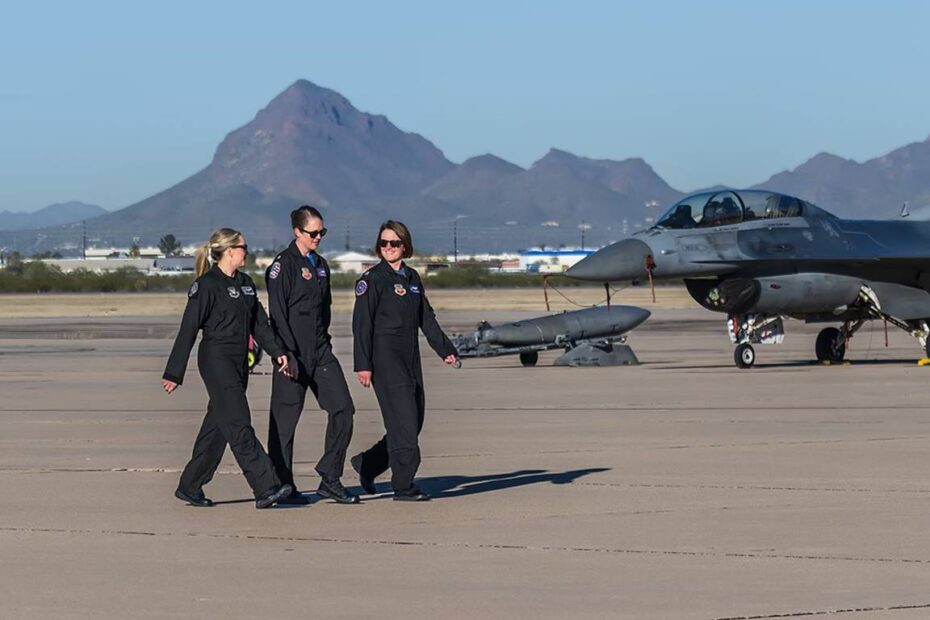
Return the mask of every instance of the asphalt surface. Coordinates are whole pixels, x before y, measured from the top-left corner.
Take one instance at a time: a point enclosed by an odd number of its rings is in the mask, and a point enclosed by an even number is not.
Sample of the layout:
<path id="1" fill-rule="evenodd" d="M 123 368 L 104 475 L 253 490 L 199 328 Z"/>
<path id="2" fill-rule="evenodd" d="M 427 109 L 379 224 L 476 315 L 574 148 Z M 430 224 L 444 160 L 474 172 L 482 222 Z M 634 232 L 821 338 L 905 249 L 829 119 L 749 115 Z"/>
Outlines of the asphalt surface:
<path id="1" fill-rule="evenodd" d="M 641 367 L 549 368 L 557 353 L 543 354 L 537 368 L 521 368 L 515 358 L 471 360 L 455 371 L 424 351 L 428 408 L 420 483 L 435 499 L 423 504 L 393 503 L 387 479 L 359 506 L 337 505 L 312 496 L 318 480 L 312 468 L 321 451 L 324 417 L 310 401 L 297 432 L 297 481 L 314 501 L 310 506 L 258 511 L 229 452 L 206 494 L 219 503 L 212 509 L 192 509 L 172 497 L 180 470 L 188 457 L 206 403 L 194 356 L 186 383 L 170 398 L 160 391 L 159 381 L 177 318 L 0 320 L 0 618 L 515 618 L 772 618 L 820 615 L 890 619 L 930 617 L 930 412 L 927 408 L 928 369 L 915 365 L 921 349 L 908 335 L 891 330 L 887 349 L 881 324 L 866 328 L 852 341 L 848 365 L 821 366 L 810 363 L 817 327 L 790 323 L 785 344 L 759 347 L 756 369 L 735 370 L 723 320 L 704 310 L 660 310 L 629 337 Z M 373 393 L 349 381 L 358 410 L 351 454 L 377 440 L 383 429 Z M 270 379 L 260 374 L 249 384 L 254 424 L 265 441 Z M 460 331 L 486 318 L 503 319 L 505 313 L 443 312 L 439 318 L 450 331 Z M 335 329 L 337 355 L 351 369 L 348 316 L 339 314 Z M 350 469 L 343 482 L 358 484 Z"/>

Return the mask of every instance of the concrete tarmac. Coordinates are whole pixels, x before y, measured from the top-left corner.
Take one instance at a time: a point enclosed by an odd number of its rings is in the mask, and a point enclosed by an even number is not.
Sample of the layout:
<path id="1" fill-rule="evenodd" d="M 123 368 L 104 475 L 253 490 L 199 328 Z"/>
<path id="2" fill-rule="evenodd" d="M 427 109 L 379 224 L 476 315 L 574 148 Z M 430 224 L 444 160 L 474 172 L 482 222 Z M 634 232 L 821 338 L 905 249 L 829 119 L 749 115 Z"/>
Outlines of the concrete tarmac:
<path id="1" fill-rule="evenodd" d="M 467 361 L 459 371 L 446 367 L 423 344 L 428 407 L 419 480 L 435 499 L 423 504 L 393 503 L 387 478 L 357 507 L 318 501 L 314 465 L 321 452 L 324 418 L 310 398 L 298 431 L 296 456 L 299 486 L 315 501 L 309 506 L 258 511 L 230 453 L 205 493 L 219 504 L 210 510 L 187 507 L 172 496 L 203 415 L 206 398 L 193 355 L 186 381 L 172 397 L 161 392 L 159 380 L 179 318 L 0 319 L 0 618 L 686 618 L 707 619 L 823 616 L 900 619 L 930 617 L 930 413 L 926 405 L 929 369 L 915 365 L 921 349 L 909 336 L 892 329 L 887 349 L 880 323 L 866 328 L 852 341 L 848 365 L 822 366 L 810 364 L 817 328 L 789 321 L 784 345 L 757 347 L 757 368 L 737 371 L 722 317 L 697 309 L 660 309 L 628 339 L 643 365 L 620 368 L 552 368 L 557 352 L 543 354 L 537 368 L 521 368 L 515 357 Z M 384 431 L 373 393 L 348 377 L 358 411 L 351 455 L 376 441 Z M 271 378 L 257 374 L 248 388 L 255 427 L 264 443 Z M 451 331 L 467 329 L 481 319 L 522 318 L 528 313 L 440 312 L 440 321 Z M 352 369 L 348 315 L 338 314 L 334 330 L 336 352 L 348 372 Z M 355 487 L 358 481 L 349 467 L 343 481 Z"/>

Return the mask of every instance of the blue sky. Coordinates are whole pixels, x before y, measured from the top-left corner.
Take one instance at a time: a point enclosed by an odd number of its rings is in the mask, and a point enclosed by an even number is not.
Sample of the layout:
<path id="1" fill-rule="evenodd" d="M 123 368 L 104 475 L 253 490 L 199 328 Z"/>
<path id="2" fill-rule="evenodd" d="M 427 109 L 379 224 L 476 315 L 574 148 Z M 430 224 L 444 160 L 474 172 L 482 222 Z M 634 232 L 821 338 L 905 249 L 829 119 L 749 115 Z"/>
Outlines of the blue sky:
<path id="1" fill-rule="evenodd" d="M 384 114 L 402 129 L 423 134 L 456 163 L 487 151 L 526 167 L 553 147 L 596 158 L 644 157 L 673 187 L 685 191 L 717 183 L 749 186 L 825 150 L 861 161 L 930 135 L 930 39 L 930 2 L 873 2 L 555 2 L 493 2 L 217 3 L 6 3 L 0 30 L 0 209 L 29 211 L 73 198 L 115 210 L 176 183 L 208 164 L 218 143 L 296 79 L 304 78 L 338 91 L 363 111 Z"/>

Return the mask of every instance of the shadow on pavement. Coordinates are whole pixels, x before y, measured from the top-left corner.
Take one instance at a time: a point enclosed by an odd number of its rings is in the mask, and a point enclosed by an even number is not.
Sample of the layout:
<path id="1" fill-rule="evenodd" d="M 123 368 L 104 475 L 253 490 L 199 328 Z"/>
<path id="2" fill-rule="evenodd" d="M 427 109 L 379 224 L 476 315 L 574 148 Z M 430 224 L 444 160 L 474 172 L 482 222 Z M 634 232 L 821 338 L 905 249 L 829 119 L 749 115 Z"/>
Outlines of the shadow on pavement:
<path id="1" fill-rule="evenodd" d="M 439 476 L 418 479 L 417 484 L 435 499 L 458 497 L 501 490 L 528 485 L 548 483 L 553 484 L 569 484 L 581 477 L 594 473 L 609 471 L 610 468 L 587 468 L 561 472 L 552 472 L 545 470 L 522 470 L 506 473 L 472 476 Z"/>

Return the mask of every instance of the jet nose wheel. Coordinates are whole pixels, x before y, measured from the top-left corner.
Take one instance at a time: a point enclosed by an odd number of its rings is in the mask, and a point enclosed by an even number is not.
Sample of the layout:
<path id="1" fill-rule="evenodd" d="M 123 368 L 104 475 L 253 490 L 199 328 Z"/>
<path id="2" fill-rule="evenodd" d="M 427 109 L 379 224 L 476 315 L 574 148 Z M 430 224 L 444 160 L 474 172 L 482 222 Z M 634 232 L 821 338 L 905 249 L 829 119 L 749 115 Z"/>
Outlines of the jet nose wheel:
<path id="1" fill-rule="evenodd" d="M 742 343 L 737 346 L 734 353 L 734 357 L 737 368 L 746 369 L 750 368 L 754 365 L 755 359 L 755 352 L 753 347 L 747 343 Z"/>
<path id="2" fill-rule="evenodd" d="M 538 353 L 534 351 L 535 352 L 528 352 L 520 353 L 519 357 L 521 364 L 525 367 L 531 367 L 536 365 L 538 360 Z"/>
<path id="3" fill-rule="evenodd" d="M 815 350 L 818 361 L 841 362 L 844 358 L 846 345 L 845 338 L 840 330 L 834 327 L 830 327 L 822 330 L 818 335 L 815 346 Z"/>

